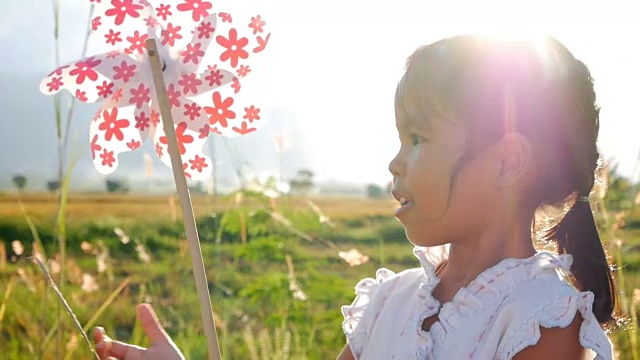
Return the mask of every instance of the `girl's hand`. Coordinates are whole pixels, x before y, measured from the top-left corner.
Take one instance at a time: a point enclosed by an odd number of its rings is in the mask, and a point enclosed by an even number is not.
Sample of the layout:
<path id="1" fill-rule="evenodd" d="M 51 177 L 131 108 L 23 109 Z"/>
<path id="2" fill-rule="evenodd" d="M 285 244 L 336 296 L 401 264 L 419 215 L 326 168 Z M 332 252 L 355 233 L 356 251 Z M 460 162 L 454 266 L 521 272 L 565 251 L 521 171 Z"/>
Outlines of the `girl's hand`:
<path id="1" fill-rule="evenodd" d="M 97 352 L 101 359 L 106 360 L 149 360 L 153 359 L 162 360 L 184 360 L 184 357 L 180 351 L 166 332 L 160 323 L 151 305 L 145 304 L 140 304 L 137 308 L 137 318 L 142 324 L 145 334 L 150 339 L 151 346 L 147 349 L 137 346 L 113 340 L 106 335 L 103 328 L 97 327 L 94 332 Z"/>

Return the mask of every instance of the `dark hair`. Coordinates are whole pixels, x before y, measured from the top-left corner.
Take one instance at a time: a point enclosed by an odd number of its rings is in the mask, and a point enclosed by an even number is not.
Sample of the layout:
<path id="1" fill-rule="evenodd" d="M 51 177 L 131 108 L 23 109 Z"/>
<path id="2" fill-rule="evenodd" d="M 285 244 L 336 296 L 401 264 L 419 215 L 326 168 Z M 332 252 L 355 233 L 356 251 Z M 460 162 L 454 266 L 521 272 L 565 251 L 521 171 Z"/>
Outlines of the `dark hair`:
<path id="1" fill-rule="evenodd" d="M 517 131 L 527 137 L 531 143 L 541 176 L 528 200 L 537 208 L 570 205 L 564 217 L 546 232 L 545 239 L 556 241 L 559 254 L 568 253 L 574 258 L 571 270 L 574 283 L 580 290 L 594 292 L 593 313 L 602 325 L 612 321 L 617 299 L 613 276 L 597 228 L 589 202 L 576 200 L 588 196 L 593 188 L 599 155 L 596 143 L 599 130 L 599 112 L 592 77 L 587 67 L 573 56 L 560 42 L 548 35 L 535 41 L 530 39 L 501 40 L 474 34 L 448 38 L 418 49 L 407 61 L 406 71 L 396 91 L 396 109 L 408 118 L 438 118 L 464 122 L 472 131 L 466 149 L 456 165 L 451 185 L 464 164 L 473 159 L 479 150 L 496 141 L 507 131 Z M 509 123 L 503 120 L 506 101 L 512 102 L 516 123 Z M 418 91 L 406 91 L 412 87 Z"/>

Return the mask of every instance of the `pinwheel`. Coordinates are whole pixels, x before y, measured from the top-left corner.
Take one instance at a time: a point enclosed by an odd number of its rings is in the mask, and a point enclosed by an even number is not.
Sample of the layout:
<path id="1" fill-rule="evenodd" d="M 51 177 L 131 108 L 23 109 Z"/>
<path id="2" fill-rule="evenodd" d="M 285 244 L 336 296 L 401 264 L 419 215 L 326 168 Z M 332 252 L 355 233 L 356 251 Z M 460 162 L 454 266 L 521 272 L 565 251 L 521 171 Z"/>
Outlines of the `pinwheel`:
<path id="1" fill-rule="evenodd" d="M 251 133 L 264 126 L 265 122 L 260 106 L 240 90 L 246 78 L 253 70 L 254 57 L 265 49 L 270 37 L 265 28 L 266 23 L 259 14 L 241 21 L 224 12 L 210 13 L 212 2 L 199 0 L 184 0 L 177 4 L 160 4 L 155 8 L 146 0 L 90 0 L 96 2 L 95 15 L 92 21 L 92 41 L 97 41 L 109 51 L 61 66 L 42 80 L 40 90 L 49 96 L 65 89 L 82 102 L 104 102 L 102 108 L 96 113 L 90 126 L 90 147 L 94 165 L 100 173 L 109 174 L 117 169 L 119 153 L 138 149 L 147 138 L 151 138 L 156 152 L 164 164 L 171 166 L 167 137 L 160 126 L 161 116 L 145 41 L 152 39 L 159 43 L 158 54 L 162 64 L 162 71 L 185 174 L 195 180 L 205 179 L 212 171 L 211 161 L 202 151 L 209 134 L 233 137 Z"/>
<path id="2" fill-rule="evenodd" d="M 49 96 L 65 89 L 82 102 L 105 102 L 90 122 L 90 148 L 94 165 L 100 173 L 110 174 L 118 167 L 118 154 L 139 148 L 145 139 L 151 138 L 161 161 L 172 168 L 181 204 L 190 251 L 210 358 L 220 359 L 220 355 L 202 256 L 186 179 L 204 179 L 211 173 L 212 163 L 202 150 L 210 133 L 228 137 L 234 137 L 252 133 L 265 125 L 260 106 L 241 90 L 247 76 L 253 71 L 254 57 L 266 48 L 271 34 L 265 30 L 266 23 L 259 14 L 240 21 L 227 12 L 214 13 L 211 1 L 195 0 L 166 1 L 154 7 L 147 0 L 90 0 L 95 6 L 95 16 L 92 20 L 92 40 L 101 43 L 108 51 L 59 67 L 42 80 L 40 90 Z"/>

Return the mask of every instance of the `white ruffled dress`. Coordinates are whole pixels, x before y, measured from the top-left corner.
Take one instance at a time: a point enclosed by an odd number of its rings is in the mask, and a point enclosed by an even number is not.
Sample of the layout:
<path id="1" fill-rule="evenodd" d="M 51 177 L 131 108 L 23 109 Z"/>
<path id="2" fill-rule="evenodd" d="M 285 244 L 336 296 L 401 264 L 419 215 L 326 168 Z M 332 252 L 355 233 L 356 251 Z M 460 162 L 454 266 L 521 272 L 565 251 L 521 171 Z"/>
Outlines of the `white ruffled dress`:
<path id="1" fill-rule="evenodd" d="M 365 279 L 356 284 L 356 297 L 352 304 L 341 308 L 344 316 L 343 328 L 355 359 L 403 359 L 509 359 L 528 346 L 536 344 L 540 337 L 540 328 L 567 327 L 579 311 L 583 319 L 578 338 L 583 347 L 590 349 L 591 359 L 606 360 L 613 359 L 613 345 L 592 312 L 593 293 L 578 291 L 562 277 L 567 274 L 573 261 L 571 255 L 540 252 L 527 259 L 505 259 L 482 273 L 466 287 L 461 288 L 450 302 L 443 304 L 438 319 L 427 332 L 421 329 L 423 320 L 436 314 L 441 304 L 431 294 L 440 280 L 435 273 L 436 268 L 448 256 L 448 245 L 429 248 L 415 247 L 414 252 L 422 267 L 397 273 L 384 268 L 377 270 L 376 279 Z"/>

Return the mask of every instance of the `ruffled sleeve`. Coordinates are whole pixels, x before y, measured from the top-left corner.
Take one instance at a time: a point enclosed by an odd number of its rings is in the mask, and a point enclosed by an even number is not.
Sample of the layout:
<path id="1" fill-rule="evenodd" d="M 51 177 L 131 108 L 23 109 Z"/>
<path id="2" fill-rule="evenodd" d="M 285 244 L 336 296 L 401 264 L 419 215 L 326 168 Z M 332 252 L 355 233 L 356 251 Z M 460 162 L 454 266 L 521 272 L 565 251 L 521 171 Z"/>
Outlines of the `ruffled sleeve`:
<path id="1" fill-rule="evenodd" d="M 376 273 L 376 279 L 369 278 L 363 279 L 356 285 L 355 290 L 356 296 L 351 305 L 343 306 L 342 311 L 344 318 L 342 327 L 352 352 L 356 359 L 360 357 L 368 339 L 369 331 L 375 322 L 384 303 L 386 298 L 390 292 L 389 286 L 384 285 L 396 274 L 389 269 L 381 268 Z"/>
<path id="2" fill-rule="evenodd" d="M 580 292 L 566 289 L 561 296 L 556 296 L 543 302 L 536 301 L 528 310 L 524 307 L 519 307 L 511 312 L 512 321 L 508 321 L 513 325 L 507 328 L 504 338 L 501 342 L 496 355 L 498 359 L 511 359 L 519 352 L 530 346 L 535 345 L 540 339 L 540 327 L 549 328 L 559 327 L 564 328 L 570 325 L 579 311 L 583 320 L 579 333 L 579 341 L 582 346 L 591 351 L 591 359 L 602 360 L 613 360 L 613 347 L 611 342 L 593 314 L 592 308 L 594 297 L 592 292 Z"/>

